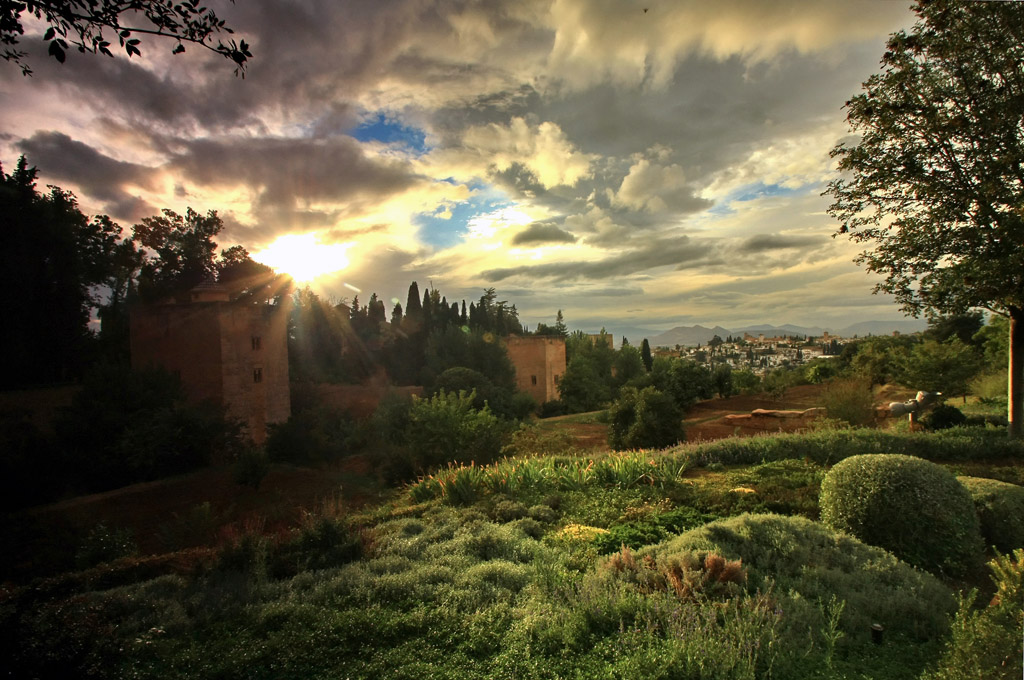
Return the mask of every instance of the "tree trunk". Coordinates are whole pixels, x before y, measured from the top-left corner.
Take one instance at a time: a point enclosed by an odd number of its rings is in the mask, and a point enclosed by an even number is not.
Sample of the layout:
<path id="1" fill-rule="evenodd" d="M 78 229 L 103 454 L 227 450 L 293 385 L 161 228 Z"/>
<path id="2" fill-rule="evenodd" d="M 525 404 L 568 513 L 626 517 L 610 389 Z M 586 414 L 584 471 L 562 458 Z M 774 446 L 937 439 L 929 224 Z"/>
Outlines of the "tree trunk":
<path id="1" fill-rule="evenodd" d="M 1024 309 L 1010 308 L 1009 330 L 1008 405 L 1008 418 L 1009 422 L 1008 433 L 1010 438 L 1020 438 L 1022 434 L 1022 425 L 1024 425 Z"/>

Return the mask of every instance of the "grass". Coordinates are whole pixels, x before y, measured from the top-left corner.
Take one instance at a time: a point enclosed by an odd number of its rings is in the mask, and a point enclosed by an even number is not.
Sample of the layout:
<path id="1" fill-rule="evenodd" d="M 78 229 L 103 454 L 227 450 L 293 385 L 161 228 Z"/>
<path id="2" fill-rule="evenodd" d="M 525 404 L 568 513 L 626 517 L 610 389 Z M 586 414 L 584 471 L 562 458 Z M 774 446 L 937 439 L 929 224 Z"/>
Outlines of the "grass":
<path id="1" fill-rule="evenodd" d="M 155 558 L 130 557 L 35 584 L 0 590 L 0 649 L 13 676 L 124 678 L 552 678 L 689 677 L 714 678 L 920 678 L 968 657 L 984 669 L 1016 624 L 1012 608 L 987 613 L 983 594 L 955 620 L 958 583 L 937 581 L 870 547 L 829 532 L 816 522 L 818 488 L 827 466 L 856 452 L 916 452 L 979 476 L 1018 479 L 1023 448 L 980 428 L 932 435 L 846 430 L 762 437 L 624 454 L 518 456 L 487 466 L 448 467 L 414 483 L 392 501 L 352 511 L 330 502 L 284 533 L 239 532 L 220 547 Z M 168 543 L 183 543 L 207 530 L 210 520 L 202 509 L 178 517 L 183 527 L 166 530 Z M 885 645 L 870 641 L 870 624 L 887 615 Z M 1019 678 L 1020 653 L 1009 660 Z M 729 563 L 732 577 L 717 577 Z"/>

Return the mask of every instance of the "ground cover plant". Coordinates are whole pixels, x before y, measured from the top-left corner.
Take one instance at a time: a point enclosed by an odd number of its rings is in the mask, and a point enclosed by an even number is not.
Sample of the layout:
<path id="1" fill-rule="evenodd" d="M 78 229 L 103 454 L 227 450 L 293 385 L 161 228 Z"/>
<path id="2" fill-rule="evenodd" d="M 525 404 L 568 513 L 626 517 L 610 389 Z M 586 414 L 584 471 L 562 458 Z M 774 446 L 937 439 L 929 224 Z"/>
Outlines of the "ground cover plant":
<path id="1" fill-rule="evenodd" d="M 330 503 L 287 532 L 267 533 L 255 522 L 212 549 L 192 549 L 158 558 L 130 556 L 28 586 L 8 586 L 0 596 L 0 649 L 14 676 L 126 678 L 424 678 L 707 677 L 716 678 L 948 678 L 966 659 L 981 677 L 1004 662 L 1020 676 L 1020 654 L 1005 648 L 1019 638 L 1020 557 L 998 561 L 995 584 L 970 598 L 970 584 L 938 578 L 816 520 L 819 490 L 831 464 L 884 442 L 969 468 L 973 476 L 1006 475 L 1024 455 L 1021 445 L 1001 444 L 994 463 L 976 451 L 996 442 L 983 428 L 920 434 L 836 432 L 784 435 L 622 454 L 528 455 L 524 452 L 490 465 L 452 465 L 423 477 L 383 503 L 355 511 Z M 872 639 L 872 624 L 884 626 L 882 646 Z"/>

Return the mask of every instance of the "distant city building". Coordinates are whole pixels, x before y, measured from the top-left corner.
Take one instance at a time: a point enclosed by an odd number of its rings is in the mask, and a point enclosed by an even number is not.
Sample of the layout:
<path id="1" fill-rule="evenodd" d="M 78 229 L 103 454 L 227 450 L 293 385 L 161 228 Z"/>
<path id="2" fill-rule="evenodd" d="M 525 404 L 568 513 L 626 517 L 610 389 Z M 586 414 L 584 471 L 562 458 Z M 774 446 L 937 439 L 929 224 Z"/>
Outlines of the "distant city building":
<path id="1" fill-rule="evenodd" d="M 560 398 L 556 381 L 566 372 L 566 362 L 565 341 L 562 337 L 539 336 L 510 336 L 506 341 L 507 353 L 516 370 L 516 379 L 518 389 L 531 395 L 539 404 Z"/>
<path id="2" fill-rule="evenodd" d="M 267 302 L 250 293 L 239 294 L 217 284 L 202 284 L 184 296 L 159 304 L 139 305 L 130 310 L 131 366 L 138 368 L 157 366 L 167 369 L 178 377 L 189 399 L 195 402 L 209 401 L 224 408 L 227 416 L 242 421 L 254 442 L 261 443 L 266 439 L 267 425 L 287 420 L 290 415 L 290 401 L 287 344 L 287 307 Z"/>

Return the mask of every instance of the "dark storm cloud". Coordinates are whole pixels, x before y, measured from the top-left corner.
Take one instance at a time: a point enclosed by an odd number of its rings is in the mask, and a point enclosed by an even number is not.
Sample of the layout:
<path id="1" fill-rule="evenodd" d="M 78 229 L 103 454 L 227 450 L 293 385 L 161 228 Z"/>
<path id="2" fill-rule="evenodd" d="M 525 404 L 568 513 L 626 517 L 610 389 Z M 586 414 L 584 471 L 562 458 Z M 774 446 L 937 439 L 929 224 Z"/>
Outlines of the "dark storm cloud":
<path id="1" fill-rule="evenodd" d="M 170 165 L 194 182 L 206 186 L 247 186 L 258 193 L 260 208 L 291 207 L 310 200 L 327 200 L 341 202 L 359 199 L 377 199 L 406 190 L 428 180 L 413 173 L 404 162 L 374 159 L 364 155 L 360 144 L 348 137 L 335 137 L 325 140 L 267 138 L 239 138 L 220 140 L 207 139 L 184 143 L 187 150 L 173 158 Z"/>
<path id="2" fill-rule="evenodd" d="M 645 246 L 596 261 L 556 262 L 516 267 L 492 269 L 481 273 L 485 280 L 495 282 L 518 276 L 524 276 L 561 281 L 584 279 L 602 280 L 612 276 L 621 276 L 634 274 L 662 266 L 673 266 L 678 270 L 692 268 L 706 264 L 714 251 L 714 246 L 707 242 L 696 242 L 684 235 L 677 238 L 650 242 Z"/>
<path id="3" fill-rule="evenodd" d="M 113 159 L 61 132 L 41 131 L 17 144 L 32 164 L 38 166 L 50 176 L 74 182 L 95 198 L 105 201 L 118 201 L 123 199 L 125 193 L 122 187 L 126 184 L 151 185 L 152 170 L 144 166 Z"/>
<path id="4" fill-rule="evenodd" d="M 747 254 L 778 250 L 821 246 L 827 242 L 824 238 L 809 236 L 788 236 L 773 234 L 764 234 L 751 237 L 742 242 L 737 249 L 740 253 Z"/>
<path id="5" fill-rule="evenodd" d="M 140 165 L 112 159 L 93 148 L 60 132 L 41 131 L 17 144 L 32 165 L 39 167 L 47 176 L 74 183 L 92 198 L 103 203 L 103 212 L 119 220 L 135 222 L 146 216 L 157 214 L 158 209 L 140 197 L 131 193 L 130 186 L 154 188 L 153 169 Z"/>
<path id="6" fill-rule="evenodd" d="M 542 244 L 547 243 L 572 243 L 577 240 L 575 236 L 561 229 L 557 225 L 550 223 L 534 223 L 524 230 L 516 234 L 512 240 L 512 245 Z"/>

